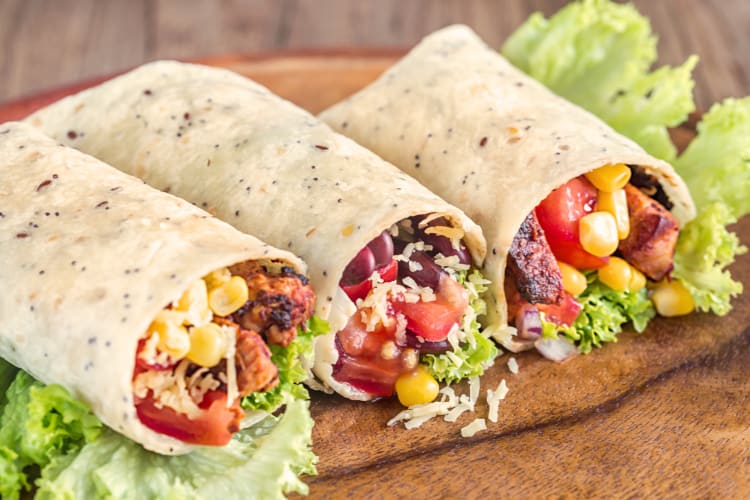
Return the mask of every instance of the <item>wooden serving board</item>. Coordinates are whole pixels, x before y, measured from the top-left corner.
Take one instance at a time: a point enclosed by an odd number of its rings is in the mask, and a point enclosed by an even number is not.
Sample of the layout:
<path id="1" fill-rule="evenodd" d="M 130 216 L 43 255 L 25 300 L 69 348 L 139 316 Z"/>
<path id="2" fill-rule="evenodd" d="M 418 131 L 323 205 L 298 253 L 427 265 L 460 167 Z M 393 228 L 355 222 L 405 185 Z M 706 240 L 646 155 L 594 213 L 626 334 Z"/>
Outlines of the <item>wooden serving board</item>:
<path id="1" fill-rule="evenodd" d="M 385 425 L 402 408 L 393 399 L 364 404 L 318 393 L 313 396 L 315 450 L 320 457 L 318 477 L 310 478 L 311 498 L 364 498 L 381 497 L 442 498 L 547 497 L 552 496 L 605 497 L 748 497 L 750 492 L 750 294 L 736 299 L 734 311 L 724 318 L 703 314 L 673 319 L 655 318 L 644 334 L 623 333 L 617 343 L 557 365 L 530 351 L 516 356 L 521 372 L 514 376 L 507 368 L 508 355 L 501 357 L 482 379 L 482 398 L 504 378 L 511 390 L 500 406 L 499 421 L 471 438 L 462 438 L 458 430 L 475 418 L 487 416 L 486 404 L 451 425 L 437 418 L 412 431 Z M 229 68 L 253 78 L 314 113 L 320 111 L 371 81 L 396 59 L 397 51 L 331 51 L 214 58 L 203 62 Z M 34 109 L 94 82 L 86 82 L 0 106 L 0 121 L 22 117 Z M 750 285 L 750 256 L 741 256 L 731 270 L 737 279 Z M 683 148 L 695 134 L 689 125 L 673 132 L 675 142 Z M 750 217 L 735 227 L 743 241 L 750 244 Z M 458 385 L 457 392 L 467 392 L 466 385 Z"/>

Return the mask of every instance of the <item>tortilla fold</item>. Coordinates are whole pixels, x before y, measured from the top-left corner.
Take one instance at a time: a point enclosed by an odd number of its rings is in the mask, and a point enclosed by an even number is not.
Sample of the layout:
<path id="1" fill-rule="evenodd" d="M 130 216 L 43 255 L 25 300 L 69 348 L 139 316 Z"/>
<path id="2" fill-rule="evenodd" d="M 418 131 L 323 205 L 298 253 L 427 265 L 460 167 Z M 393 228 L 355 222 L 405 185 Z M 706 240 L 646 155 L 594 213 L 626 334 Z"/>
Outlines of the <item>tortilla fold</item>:
<path id="1" fill-rule="evenodd" d="M 485 275 L 493 281 L 492 292 L 498 306 L 487 308 L 500 314 L 492 319 L 498 340 L 508 340 L 507 314 L 503 284 L 508 250 L 525 217 L 553 190 L 573 178 L 607 164 L 620 163 L 639 166 L 656 178 L 674 205 L 672 212 L 682 225 L 694 217 L 695 208 L 686 186 L 670 165 L 649 155 L 634 142 L 620 135 L 593 115 L 555 95 L 539 83 L 515 68 L 466 26 L 457 25 L 445 28 L 428 36 L 408 54 L 369 86 L 322 113 L 320 117 L 333 128 L 349 136 L 419 180 L 436 193 L 462 209 L 482 227 L 488 243 L 488 255 L 484 265 Z"/>
<path id="2" fill-rule="evenodd" d="M 192 446 L 149 429 L 140 422 L 134 406 L 132 382 L 138 342 L 158 313 L 182 295 L 189 285 L 214 270 L 253 259 L 272 265 L 287 264 L 304 273 L 304 262 L 288 252 L 279 250 L 240 232 L 179 198 L 152 189 L 141 181 L 116 170 L 87 155 L 60 145 L 29 125 L 20 123 L 0 124 L 0 281 L 6 288 L 0 299 L 0 355 L 44 383 L 59 383 L 88 405 L 106 425 L 153 451 L 165 454 L 187 453 Z"/>
<path id="3" fill-rule="evenodd" d="M 58 140 L 93 155 L 126 172 L 142 178 L 152 186 L 177 195 L 204 208 L 243 231 L 254 234 L 271 243 L 301 255 L 310 266 L 310 279 L 318 297 L 316 315 L 329 321 L 332 333 L 317 339 L 315 373 L 322 381 L 350 398 L 369 399 L 367 395 L 332 379 L 332 366 L 337 359 L 334 334 L 345 325 L 355 306 L 338 286 L 346 266 L 371 240 L 398 221 L 420 214 L 439 213 L 465 232 L 465 241 L 477 266 L 485 257 L 486 245 L 479 227 L 461 212 L 391 165 L 330 128 L 305 111 L 275 95 L 258 84 L 226 70 L 168 61 L 149 64 L 40 110 L 26 119 Z M 347 305 L 334 311 L 334 304 Z"/>

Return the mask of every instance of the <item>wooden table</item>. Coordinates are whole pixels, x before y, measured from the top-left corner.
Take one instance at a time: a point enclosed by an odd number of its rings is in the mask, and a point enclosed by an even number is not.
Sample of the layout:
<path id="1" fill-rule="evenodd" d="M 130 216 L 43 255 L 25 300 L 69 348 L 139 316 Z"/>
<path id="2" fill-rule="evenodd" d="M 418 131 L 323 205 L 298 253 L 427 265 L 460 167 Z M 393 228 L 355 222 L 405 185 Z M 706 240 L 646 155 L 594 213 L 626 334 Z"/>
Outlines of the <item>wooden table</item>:
<path id="1" fill-rule="evenodd" d="M 723 319 L 701 314 L 679 319 L 657 319 L 643 336 L 624 334 L 618 343 L 562 365 L 552 365 L 531 352 L 520 356 L 521 374 L 509 375 L 502 357 L 486 382 L 489 388 L 504 376 L 512 387 L 497 425 L 467 441 L 456 436 L 458 429 L 437 421 L 411 432 L 382 424 L 399 409 L 393 400 L 368 405 L 326 396 L 314 397 L 316 451 L 320 454 L 319 476 L 308 480 L 313 498 L 427 497 L 444 498 L 493 498 L 499 496 L 641 496 L 748 497 L 750 486 L 750 295 L 737 299 L 735 312 Z M 196 58 L 219 54 L 319 47 L 408 46 L 436 27 L 453 22 L 468 22 L 495 46 L 534 9 L 550 14 L 564 2 L 550 0 L 466 1 L 273 1 L 223 2 L 221 12 L 210 2 L 151 1 L 48 1 L 0 0 L 0 33 L 4 49 L 0 75 L 0 101 L 90 77 L 114 72 L 160 57 Z M 750 62 L 743 59 L 750 51 L 750 2 L 739 0 L 643 0 L 635 3 L 652 18 L 655 31 L 661 35 L 661 62 L 676 64 L 695 52 L 703 58 L 696 75 L 699 107 L 704 109 L 725 96 L 750 94 Z M 287 97 L 314 95 L 315 101 L 296 100 L 311 107 L 319 106 L 325 81 L 352 67 L 312 61 L 310 68 L 297 66 L 297 77 L 290 80 L 261 62 L 219 58 L 225 65 L 260 78 L 273 88 L 284 87 Z M 349 74 L 360 86 L 392 61 L 368 58 L 360 73 Z M 736 277 L 750 287 L 750 254 L 736 264 Z M 737 230 L 749 243 L 750 218 L 744 219 Z"/>
<path id="2" fill-rule="evenodd" d="M 0 0 L 0 101 L 79 80 L 120 71 L 157 58 L 191 58 L 237 52 L 244 53 L 318 47 L 411 46 L 427 33 L 446 24 L 460 22 L 470 24 L 490 43 L 497 46 L 533 11 L 542 11 L 548 16 L 567 2 L 559 0 L 229 0 L 221 2 L 208 0 Z M 660 36 L 661 63 L 677 64 L 693 53 L 700 55 L 701 62 L 696 72 L 698 107 L 705 109 L 720 98 L 750 94 L 750 2 L 743 0 L 636 0 L 635 5 L 652 19 L 653 28 Z"/>

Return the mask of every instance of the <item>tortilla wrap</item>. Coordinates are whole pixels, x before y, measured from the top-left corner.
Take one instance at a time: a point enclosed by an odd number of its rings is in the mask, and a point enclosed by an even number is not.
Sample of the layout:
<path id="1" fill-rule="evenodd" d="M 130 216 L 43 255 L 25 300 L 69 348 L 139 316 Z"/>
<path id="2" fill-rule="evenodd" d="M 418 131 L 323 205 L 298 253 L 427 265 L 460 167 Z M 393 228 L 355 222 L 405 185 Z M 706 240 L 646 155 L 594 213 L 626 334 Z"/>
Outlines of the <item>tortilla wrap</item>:
<path id="1" fill-rule="evenodd" d="M 0 279 L 6 290 L 0 298 L 0 356 L 44 382 L 60 384 L 88 405 L 106 425 L 153 451 L 165 454 L 187 453 L 192 446 L 153 431 L 140 422 L 134 406 L 132 381 L 138 342 L 154 318 L 167 305 L 178 299 L 190 284 L 214 270 L 249 260 L 291 265 L 303 273 L 305 264 L 292 254 L 269 246 L 251 236 L 245 235 L 181 199 L 150 188 L 141 181 L 116 170 L 87 155 L 60 145 L 25 123 L 0 124 Z"/>
<path id="2" fill-rule="evenodd" d="M 315 374 L 327 385 L 350 398 L 369 399 L 367 395 L 332 379 L 332 366 L 338 358 L 334 334 L 345 326 L 355 307 L 338 285 L 346 265 L 373 239 L 396 222 L 418 214 L 440 213 L 454 225 L 463 229 L 465 241 L 476 265 L 481 265 L 487 248 L 479 227 L 463 213 L 390 164 L 330 128 L 305 111 L 250 80 L 226 70 L 169 61 L 151 63 L 101 85 L 62 100 L 29 116 L 28 121 L 61 141 L 139 177 L 154 187 L 177 195 L 204 208 L 243 231 L 255 234 L 271 243 L 299 254 L 310 266 L 310 279 L 318 297 L 316 314 L 330 323 L 331 333 L 316 340 Z M 334 304 L 347 304 L 334 310 Z"/>
<path id="3" fill-rule="evenodd" d="M 466 26 L 457 25 L 445 28 L 428 36 L 407 55 L 368 87 L 322 113 L 320 117 L 335 129 L 347 135 L 419 180 L 436 193 L 461 208 L 481 226 L 488 243 L 488 255 L 484 265 L 485 276 L 493 281 L 492 291 L 498 307 L 487 307 L 500 315 L 489 320 L 495 324 L 497 339 L 507 339 L 507 315 L 503 285 L 507 254 L 514 237 L 525 218 L 551 191 L 573 178 L 607 164 L 620 163 L 639 166 L 657 179 L 674 205 L 672 212 L 682 225 L 694 217 L 695 208 L 686 186 L 670 165 L 649 155 L 634 142 L 620 135 L 593 115 L 555 95 L 539 83 L 515 68 Z"/>

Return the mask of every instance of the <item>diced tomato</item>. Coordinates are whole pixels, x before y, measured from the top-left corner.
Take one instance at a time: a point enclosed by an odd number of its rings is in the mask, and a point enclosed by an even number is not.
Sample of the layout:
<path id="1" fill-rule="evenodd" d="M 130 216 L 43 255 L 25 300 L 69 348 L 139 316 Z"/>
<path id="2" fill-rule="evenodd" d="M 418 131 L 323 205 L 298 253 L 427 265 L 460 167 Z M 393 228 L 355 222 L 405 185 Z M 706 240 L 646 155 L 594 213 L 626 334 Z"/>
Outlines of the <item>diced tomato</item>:
<path id="1" fill-rule="evenodd" d="M 594 269 L 604 266 L 608 261 L 608 257 L 597 257 L 584 250 L 579 241 L 579 220 L 585 215 L 594 211 L 597 198 L 597 189 L 583 176 L 579 176 L 551 192 L 535 209 L 538 220 L 544 231 L 547 240 L 556 258 L 578 269 Z"/>
<path id="2" fill-rule="evenodd" d="M 387 397 L 393 395 L 395 382 L 403 369 L 402 363 L 398 357 L 392 360 L 385 360 L 381 358 L 370 359 L 359 357 L 353 357 L 340 352 L 339 359 L 334 368 L 334 379 L 347 383 L 373 396 L 380 397 Z"/>
<path id="3" fill-rule="evenodd" d="M 465 289 L 456 281 L 448 275 L 444 275 L 440 279 L 435 301 L 410 303 L 403 301 L 394 302 L 393 306 L 395 310 L 402 313 L 407 318 L 407 328 L 427 341 L 434 342 L 445 340 L 453 326 L 459 323 L 468 304 L 468 295 Z"/>
<path id="4" fill-rule="evenodd" d="M 227 394 L 222 391 L 216 390 L 207 393 L 199 406 L 204 410 L 198 418 L 191 420 L 187 415 L 181 414 L 168 407 L 157 408 L 154 402 L 150 397 L 136 402 L 136 408 L 139 419 L 146 426 L 156 432 L 170 436 L 187 443 L 200 445 L 219 446 L 226 445 L 230 440 L 233 433 L 239 430 L 239 424 L 244 415 L 238 401 L 230 408 L 226 408 Z"/>
<path id="5" fill-rule="evenodd" d="M 352 356 L 375 357 L 380 355 L 383 343 L 394 339 L 396 328 L 396 322 L 394 319 L 387 328 L 380 322 L 373 331 L 366 331 L 366 325 L 362 322 L 361 315 L 358 310 L 349 320 L 346 326 L 336 334 L 344 352 Z"/>
<path id="6" fill-rule="evenodd" d="M 370 279 L 366 279 L 358 284 L 347 286 L 340 286 L 352 301 L 356 302 L 356 300 L 362 298 L 363 300 L 372 289 L 372 282 Z M 389 264 L 382 267 L 376 270 L 380 275 L 384 282 L 389 282 L 396 280 L 398 269 L 398 263 L 393 259 Z"/>
<path id="7" fill-rule="evenodd" d="M 563 299 L 559 305 L 549 304 L 535 304 L 538 310 L 545 314 L 545 319 L 550 322 L 562 325 L 572 325 L 582 310 L 582 306 L 573 296 L 564 291 Z"/>

